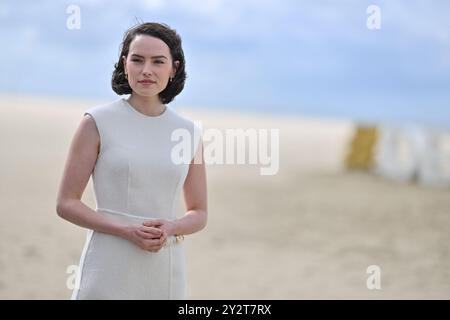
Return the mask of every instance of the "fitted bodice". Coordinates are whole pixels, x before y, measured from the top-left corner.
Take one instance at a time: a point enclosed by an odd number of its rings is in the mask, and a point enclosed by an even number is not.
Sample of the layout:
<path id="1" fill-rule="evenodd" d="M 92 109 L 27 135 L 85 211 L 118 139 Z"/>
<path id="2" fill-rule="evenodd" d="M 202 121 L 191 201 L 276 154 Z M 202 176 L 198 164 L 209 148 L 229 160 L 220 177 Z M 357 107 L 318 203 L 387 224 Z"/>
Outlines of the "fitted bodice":
<path id="1" fill-rule="evenodd" d="M 109 104 L 92 107 L 84 112 L 94 118 L 100 137 L 100 151 L 92 174 L 95 197 L 98 209 L 103 208 L 141 217 L 175 219 L 175 205 L 179 198 L 189 168 L 189 164 L 193 157 L 201 139 L 200 127 L 189 119 L 178 114 L 168 106 L 162 114 L 154 117 L 145 115 L 139 112 L 130 105 L 127 100 L 123 98 Z"/>

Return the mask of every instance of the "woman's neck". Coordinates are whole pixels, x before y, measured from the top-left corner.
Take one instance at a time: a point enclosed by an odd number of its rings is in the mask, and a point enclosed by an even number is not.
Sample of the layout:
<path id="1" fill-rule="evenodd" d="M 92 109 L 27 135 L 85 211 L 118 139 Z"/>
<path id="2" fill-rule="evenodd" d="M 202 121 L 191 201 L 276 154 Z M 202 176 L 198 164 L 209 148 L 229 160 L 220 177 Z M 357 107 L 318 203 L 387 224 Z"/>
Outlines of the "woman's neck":
<path id="1" fill-rule="evenodd" d="M 149 97 L 144 97 L 133 93 L 128 100 L 129 103 L 140 112 L 146 115 L 151 116 L 157 116 L 164 112 L 165 108 L 165 105 L 161 103 L 158 95 L 153 96 Z"/>

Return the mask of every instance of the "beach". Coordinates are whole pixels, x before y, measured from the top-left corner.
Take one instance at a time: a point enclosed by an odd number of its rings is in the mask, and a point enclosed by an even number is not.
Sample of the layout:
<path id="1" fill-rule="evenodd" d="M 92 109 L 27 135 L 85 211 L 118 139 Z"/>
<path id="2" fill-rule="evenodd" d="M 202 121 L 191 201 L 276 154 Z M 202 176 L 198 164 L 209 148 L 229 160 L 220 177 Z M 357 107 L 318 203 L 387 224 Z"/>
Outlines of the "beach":
<path id="1" fill-rule="evenodd" d="M 238 128 L 279 129 L 279 169 L 275 175 L 261 175 L 259 164 L 207 164 L 208 190 L 208 226 L 197 234 L 186 236 L 188 293 L 189 299 L 450 299 L 450 190 L 390 181 L 365 171 L 346 171 L 342 163 L 355 127 L 352 121 L 301 116 L 293 117 L 219 111 L 198 108 L 180 107 L 174 110 L 201 123 L 204 129 L 213 128 L 221 131 Z M 2 148 L 0 190 L 0 299 L 69 299 L 71 292 L 68 287 L 71 267 L 78 264 L 87 231 L 62 219 L 56 215 L 56 197 L 71 139 L 86 109 L 101 102 L 71 99 L 22 96 L 3 96 L 0 103 L 0 144 Z M 379 267 L 381 288 L 372 290 L 367 287 L 367 268 L 374 265 Z M 91 179 L 81 200 L 92 208 L 96 208 Z M 183 202 L 180 198 L 179 215 L 183 214 Z"/>

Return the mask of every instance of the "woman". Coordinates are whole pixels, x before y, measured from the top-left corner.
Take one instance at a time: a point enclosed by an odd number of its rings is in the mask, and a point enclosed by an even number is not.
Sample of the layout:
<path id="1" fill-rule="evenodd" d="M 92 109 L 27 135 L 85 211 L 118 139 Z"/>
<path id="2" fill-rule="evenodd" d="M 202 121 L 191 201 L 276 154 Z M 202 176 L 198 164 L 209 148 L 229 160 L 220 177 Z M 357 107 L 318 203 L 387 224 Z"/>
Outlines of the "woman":
<path id="1" fill-rule="evenodd" d="M 184 236 L 200 231 L 205 227 L 207 219 L 207 201 L 206 178 L 200 128 L 189 119 L 178 114 L 167 105 L 182 91 L 186 77 L 184 56 L 179 35 L 165 24 L 142 23 L 127 31 L 122 42 L 121 53 L 112 76 L 112 88 L 118 95 L 131 94 L 128 99 L 122 98 L 111 103 L 92 107 L 86 111 L 72 141 L 57 198 L 57 212 L 60 217 L 89 230 L 81 258 L 72 299 L 186 299 Z M 92 172 L 97 209 L 91 209 L 81 202 L 81 198 Z M 178 152 L 180 143 L 176 139 L 180 130 L 192 137 L 192 141 L 182 141 L 182 146 L 191 145 L 190 150 Z M 182 188 L 187 212 L 177 219 L 175 208 L 181 194 Z"/>

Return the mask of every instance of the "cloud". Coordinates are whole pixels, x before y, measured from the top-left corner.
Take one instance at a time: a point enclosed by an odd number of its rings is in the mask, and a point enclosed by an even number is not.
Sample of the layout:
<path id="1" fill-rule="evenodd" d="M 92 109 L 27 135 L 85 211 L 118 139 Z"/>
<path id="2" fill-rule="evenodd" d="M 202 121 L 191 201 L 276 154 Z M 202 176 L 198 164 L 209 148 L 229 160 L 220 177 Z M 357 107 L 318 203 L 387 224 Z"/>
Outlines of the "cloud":
<path id="1" fill-rule="evenodd" d="M 11 0 L 0 2 L 0 36 L 9 46 L 0 52 L 3 74 L 0 80 L 0 90 L 10 89 L 15 86 L 31 90 L 32 83 L 21 83 L 21 74 L 28 72 L 41 79 L 38 89 L 84 95 L 109 92 L 109 79 L 112 66 L 116 59 L 123 34 L 136 20 L 164 22 L 177 30 L 182 37 L 187 61 L 188 81 L 185 90 L 176 103 L 230 105 L 246 107 L 264 105 L 277 110 L 281 106 L 317 105 L 325 110 L 344 108 L 355 110 L 366 100 L 376 101 L 367 110 L 376 108 L 376 103 L 384 105 L 413 105 L 415 101 L 432 100 L 435 105 L 448 106 L 449 94 L 445 88 L 450 86 L 450 21 L 448 17 L 450 1 L 377 1 L 382 13 L 382 28 L 378 31 L 371 31 L 366 28 L 367 8 L 373 1 L 347 0 L 294 1 L 214 0 L 121 1 L 112 3 L 104 0 L 80 0 L 75 3 L 81 8 L 81 29 L 73 31 L 66 29 L 66 8 L 72 1 L 15 2 Z M 65 86 L 58 83 L 66 76 Z"/>

